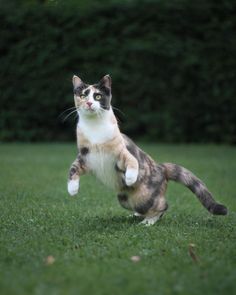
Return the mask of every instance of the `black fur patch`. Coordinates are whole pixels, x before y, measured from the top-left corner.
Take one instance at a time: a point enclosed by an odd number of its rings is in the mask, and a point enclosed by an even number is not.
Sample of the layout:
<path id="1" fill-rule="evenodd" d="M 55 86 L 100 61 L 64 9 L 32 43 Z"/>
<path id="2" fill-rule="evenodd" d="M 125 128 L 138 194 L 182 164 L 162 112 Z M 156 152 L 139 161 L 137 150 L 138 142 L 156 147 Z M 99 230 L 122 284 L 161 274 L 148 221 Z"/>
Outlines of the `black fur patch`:
<path id="1" fill-rule="evenodd" d="M 89 85 L 88 85 L 84 83 L 80 84 L 77 88 L 74 88 L 74 93 L 76 96 L 80 96 L 81 95 L 83 90 L 87 88 Z"/>
<path id="2" fill-rule="evenodd" d="M 201 184 L 201 182 L 195 179 L 192 179 L 192 181 L 190 185 L 188 185 L 188 187 L 195 195 L 198 190 L 198 188 Z"/>
<path id="3" fill-rule="evenodd" d="M 85 165 L 85 162 L 81 154 L 78 155 L 78 160 L 81 167 Z"/>
<path id="4" fill-rule="evenodd" d="M 128 195 L 124 193 L 120 193 L 117 195 L 120 205 L 124 208 L 130 210 L 132 210 L 128 201 Z"/>
<path id="5" fill-rule="evenodd" d="M 72 167 L 69 172 L 69 178 L 71 179 L 73 175 L 77 172 L 77 169 L 74 167 Z"/>
<path id="6" fill-rule="evenodd" d="M 89 149 L 87 147 L 82 147 L 80 150 L 82 156 L 83 154 L 83 156 L 89 153 Z"/>
<path id="7" fill-rule="evenodd" d="M 125 141 L 127 150 L 138 160 L 141 169 L 142 167 L 142 163 L 147 162 L 149 162 L 149 159 L 145 153 L 137 147 L 137 146 L 129 137 L 124 134 L 122 134 L 123 137 Z"/>
<path id="8" fill-rule="evenodd" d="M 155 185 L 156 187 L 158 184 L 159 188 L 164 181 L 165 179 L 164 169 L 161 166 L 157 165 L 154 166 L 152 163 L 152 165 L 150 164 L 151 176 L 150 174 L 148 183 L 151 185 Z"/>
<path id="9" fill-rule="evenodd" d="M 90 89 L 86 89 L 84 92 L 85 95 L 88 96 L 90 92 Z"/>
<path id="10" fill-rule="evenodd" d="M 139 157 L 141 161 L 142 162 L 143 162 L 147 161 L 147 157 L 145 153 L 141 150 L 139 150 L 138 153 Z"/>
<path id="11" fill-rule="evenodd" d="M 109 110 L 111 106 L 111 89 L 108 88 L 103 85 L 102 85 L 98 83 L 99 84 L 94 84 L 93 87 L 97 89 L 98 89 L 99 92 L 97 93 L 101 94 L 102 98 L 99 101 L 102 108 L 106 110 Z"/>
<path id="12" fill-rule="evenodd" d="M 181 178 L 182 168 L 180 166 L 176 165 L 174 165 L 173 178 L 175 180 L 179 181 Z"/>
<path id="13" fill-rule="evenodd" d="M 218 204 L 216 204 L 210 211 L 215 215 L 227 215 L 227 209 L 224 205 Z"/>
<path id="14" fill-rule="evenodd" d="M 99 83 L 97 85 L 96 83 L 96 87 L 94 84 L 94 88 L 95 87 L 98 89 L 107 96 L 110 96 L 111 94 L 111 89 Z"/>
<path id="15" fill-rule="evenodd" d="M 117 194 L 119 195 L 117 196 L 120 202 L 125 202 L 129 199 L 128 198 L 127 194 L 123 193 L 119 193 L 121 194 Z"/>
<path id="16" fill-rule="evenodd" d="M 130 140 L 126 146 L 127 150 L 137 159 L 138 157 L 137 151 L 138 153 L 138 151 L 134 143 Z"/>
<path id="17" fill-rule="evenodd" d="M 154 201 L 154 200 L 152 197 L 145 202 L 139 205 L 135 206 L 135 211 L 143 215 L 146 214 L 153 205 Z"/>

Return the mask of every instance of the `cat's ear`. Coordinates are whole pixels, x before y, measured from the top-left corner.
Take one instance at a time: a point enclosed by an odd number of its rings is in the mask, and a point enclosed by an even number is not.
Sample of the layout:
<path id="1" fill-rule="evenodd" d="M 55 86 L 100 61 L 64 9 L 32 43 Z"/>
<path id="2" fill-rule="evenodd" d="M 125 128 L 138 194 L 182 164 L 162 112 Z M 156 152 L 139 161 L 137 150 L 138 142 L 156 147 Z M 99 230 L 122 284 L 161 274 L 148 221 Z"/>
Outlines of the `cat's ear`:
<path id="1" fill-rule="evenodd" d="M 72 79 L 72 81 L 74 88 L 76 88 L 80 87 L 83 83 L 83 82 L 78 76 L 74 75 Z"/>
<path id="2" fill-rule="evenodd" d="M 111 87 L 112 81 L 110 76 L 109 75 L 105 75 L 99 82 L 99 84 L 108 88 L 111 89 Z"/>

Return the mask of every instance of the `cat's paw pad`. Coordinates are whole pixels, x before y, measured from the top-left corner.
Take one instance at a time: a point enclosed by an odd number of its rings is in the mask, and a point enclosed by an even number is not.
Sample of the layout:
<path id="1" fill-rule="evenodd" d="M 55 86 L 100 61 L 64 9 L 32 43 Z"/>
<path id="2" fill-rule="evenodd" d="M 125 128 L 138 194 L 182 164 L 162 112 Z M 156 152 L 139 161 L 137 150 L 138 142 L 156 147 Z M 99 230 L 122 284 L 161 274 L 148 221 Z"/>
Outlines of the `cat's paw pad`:
<path id="1" fill-rule="evenodd" d="M 69 181 L 67 185 L 68 193 L 72 196 L 76 195 L 78 193 L 79 189 L 79 180 L 69 180 Z"/>
<path id="2" fill-rule="evenodd" d="M 131 186 L 132 185 L 137 181 L 138 175 L 138 170 L 136 169 L 127 169 L 126 173 L 125 174 L 125 181 L 127 186 Z"/>

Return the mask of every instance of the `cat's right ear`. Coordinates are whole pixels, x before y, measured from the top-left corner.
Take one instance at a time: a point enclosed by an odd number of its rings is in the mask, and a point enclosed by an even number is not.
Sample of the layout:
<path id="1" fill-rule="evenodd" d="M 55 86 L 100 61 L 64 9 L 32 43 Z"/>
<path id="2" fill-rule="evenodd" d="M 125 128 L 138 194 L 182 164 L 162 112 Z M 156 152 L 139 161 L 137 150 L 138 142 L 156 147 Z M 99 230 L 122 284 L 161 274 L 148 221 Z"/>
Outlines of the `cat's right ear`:
<path id="1" fill-rule="evenodd" d="M 72 79 L 72 81 L 74 88 L 75 89 L 79 87 L 83 84 L 83 82 L 78 76 L 74 75 Z"/>

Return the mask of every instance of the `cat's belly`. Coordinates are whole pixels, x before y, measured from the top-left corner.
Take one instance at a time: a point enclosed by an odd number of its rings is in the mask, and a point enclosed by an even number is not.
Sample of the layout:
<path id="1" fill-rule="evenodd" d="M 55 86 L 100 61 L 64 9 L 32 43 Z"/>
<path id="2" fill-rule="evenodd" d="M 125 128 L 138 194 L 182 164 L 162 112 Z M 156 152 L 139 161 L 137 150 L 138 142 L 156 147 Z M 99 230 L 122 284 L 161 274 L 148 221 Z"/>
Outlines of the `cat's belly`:
<path id="1" fill-rule="evenodd" d="M 115 169 L 116 161 L 115 157 L 113 155 L 101 152 L 97 151 L 99 152 L 94 152 L 90 153 L 87 157 L 87 164 L 90 169 L 95 176 L 104 184 L 110 188 L 116 190 L 118 187 L 118 177 L 117 173 Z"/>

